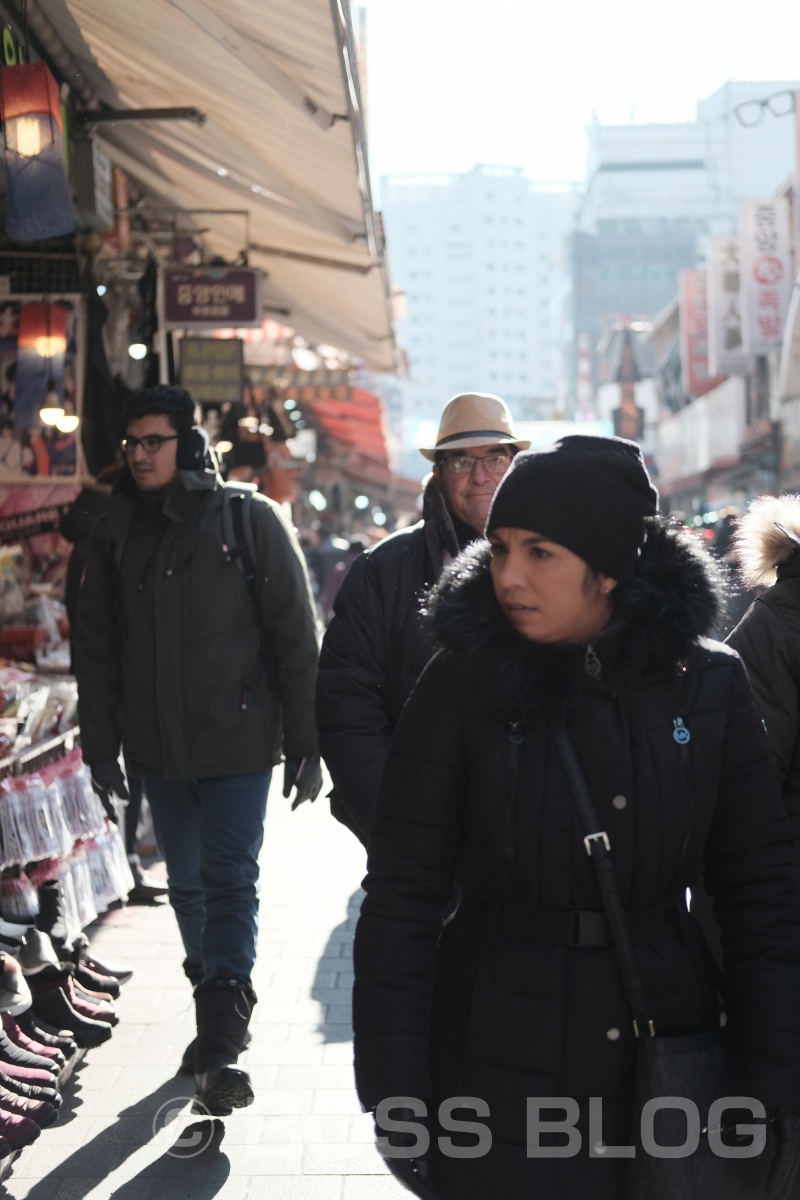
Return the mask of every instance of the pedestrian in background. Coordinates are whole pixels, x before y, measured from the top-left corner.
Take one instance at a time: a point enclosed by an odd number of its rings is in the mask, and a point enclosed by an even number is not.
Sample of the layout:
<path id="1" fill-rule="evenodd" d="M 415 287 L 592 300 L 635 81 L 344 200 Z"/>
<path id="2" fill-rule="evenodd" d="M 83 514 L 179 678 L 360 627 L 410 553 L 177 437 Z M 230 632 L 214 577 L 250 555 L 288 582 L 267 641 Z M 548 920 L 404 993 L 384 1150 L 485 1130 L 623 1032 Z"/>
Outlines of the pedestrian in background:
<path id="1" fill-rule="evenodd" d="M 482 534 L 494 491 L 516 452 L 531 444 L 515 435 L 509 410 L 500 398 L 489 394 L 461 394 L 450 400 L 443 411 L 435 446 L 420 448 L 422 455 L 435 465 L 425 488 L 422 521 L 385 539 L 356 559 L 334 601 L 332 619 L 323 640 L 317 695 L 317 715 L 321 750 L 332 779 L 331 812 L 366 845 L 375 812 L 381 778 L 392 734 L 406 699 L 432 652 L 433 645 L 421 622 L 420 604 L 423 594 L 437 580 L 444 565 Z"/>
<path id="2" fill-rule="evenodd" d="M 797 857 L 800 866 L 800 495 L 762 496 L 752 502 L 737 524 L 734 541 L 743 586 L 748 589 L 764 588 L 726 640 L 740 654 L 746 666 L 758 710 L 763 718 L 779 777 Z"/>
<path id="3" fill-rule="evenodd" d="M 272 766 L 285 754 L 284 796 L 296 789 L 294 805 L 317 795 L 322 781 L 312 709 L 318 650 L 315 617 L 303 556 L 277 505 L 257 494 L 250 509 L 255 577 L 252 590 L 225 543 L 223 516 L 226 488 L 206 458 L 207 434 L 193 423 L 194 401 L 182 388 L 160 386 L 135 394 L 125 405 L 124 471 L 89 540 L 73 638 L 83 754 L 98 792 L 124 794 L 120 749 L 130 770 L 142 779 L 151 809 L 157 845 L 167 867 L 169 894 L 185 949 L 184 969 L 194 988 L 197 1036 L 184 1055 L 203 1112 L 224 1116 L 254 1099 L 249 1075 L 237 1066 L 256 999 L 251 983 L 257 932 L 259 856 Z"/>
<path id="4" fill-rule="evenodd" d="M 686 910 L 685 893 L 703 873 L 724 935 L 728 1024 L 743 1067 L 745 1094 L 762 1100 L 779 1120 L 781 1169 L 793 1170 L 797 1151 L 795 1110 L 800 1106 L 800 884 L 766 739 L 738 656 L 704 638 L 718 616 L 718 575 L 713 560 L 695 541 L 657 516 L 657 496 L 636 445 L 621 440 L 572 435 L 545 452 L 518 455 L 494 497 L 484 540 L 461 554 L 434 590 L 429 609 L 438 649 L 398 721 L 370 840 L 366 894 L 355 938 L 355 1069 L 359 1098 L 369 1112 L 422 1100 L 430 1117 L 430 1150 L 420 1155 L 402 1132 L 380 1142 L 390 1168 L 413 1193 L 428 1200 L 619 1199 L 625 1196 L 629 1161 L 603 1150 L 631 1143 L 637 1037 L 591 851 L 588 856 L 564 736 L 586 780 L 619 891 L 654 1032 L 678 1036 L 719 1030 L 721 1019 L 715 971 L 700 928 Z M 461 1097 L 453 1117 L 489 1127 L 492 1147 L 484 1155 L 447 1155 L 437 1138 L 454 1136 L 436 1123 L 441 1102 Z M 540 1152 L 528 1157 L 528 1102 L 541 1097 L 543 1120 L 564 1121 L 556 1096 L 577 1104 L 578 1152 L 543 1134 Z M 455 883 L 464 890 L 460 909 L 443 929 L 441 914 Z M 602 1134 L 590 1134 L 589 1101 L 602 1100 Z M 460 1135 L 460 1148 L 475 1146 L 475 1136 Z"/>

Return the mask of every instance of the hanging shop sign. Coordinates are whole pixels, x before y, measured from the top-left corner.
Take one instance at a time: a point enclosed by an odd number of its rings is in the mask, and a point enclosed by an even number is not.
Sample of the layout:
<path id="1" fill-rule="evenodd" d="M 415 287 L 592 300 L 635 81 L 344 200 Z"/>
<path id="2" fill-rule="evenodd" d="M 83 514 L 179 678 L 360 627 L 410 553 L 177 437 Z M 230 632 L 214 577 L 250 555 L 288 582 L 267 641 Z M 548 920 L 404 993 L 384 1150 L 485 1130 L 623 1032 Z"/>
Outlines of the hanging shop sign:
<path id="1" fill-rule="evenodd" d="M 743 375 L 751 373 L 752 361 L 743 351 L 744 338 L 740 296 L 739 240 L 734 234 L 709 237 L 707 274 L 708 302 L 708 365 L 711 374 L 720 376 Z"/>
<path id="2" fill-rule="evenodd" d="M 14 544 L 23 538 L 29 538 L 48 533 L 58 532 L 63 519 L 71 509 L 71 503 L 56 503 L 48 506 L 6 515 L 0 515 L 0 545 Z"/>
<path id="3" fill-rule="evenodd" d="M 763 201 L 745 202 L 740 205 L 739 234 L 741 265 L 740 283 L 744 349 L 748 354 L 763 355 L 780 351 L 793 283 L 791 253 L 789 205 L 785 196 Z"/>
<path id="4" fill-rule="evenodd" d="M 115 216 L 112 188 L 112 163 L 97 138 L 76 140 L 72 152 L 72 175 L 75 188 L 76 200 L 82 227 L 87 227 L 100 231 L 107 231 L 114 228 Z"/>
<path id="5" fill-rule="evenodd" d="M 683 390 L 686 395 L 693 398 L 700 397 L 720 383 L 721 379 L 710 374 L 708 356 L 708 316 L 706 282 L 706 272 L 704 267 L 679 271 L 679 296 L 680 350 Z"/>
<path id="6" fill-rule="evenodd" d="M 800 275 L 798 275 L 793 291 L 787 318 L 781 357 L 778 381 L 778 394 L 782 400 L 800 398 Z"/>
<path id="7" fill-rule="evenodd" d="M 40 62 L 0 67 L 0 114 L 4 125 L 6 184 L 6 229 L 9 236 L 18 241 L 37 241 L 64 236 L 74 231 L 76 222 L 66 170 L 62 107 L 58 87 L 46 64 Z"/>
<path id="8" fill-rule="evenodd" d="M 162 274 L 162 307 L 164 328 L 233 328 L 260 325 L 262 320 L 261 283 L 261 272 L 244 267 L 167 268 Z"/>
<path id="9" fill-rule="evenodd" d="M 180 382 L 196 402 L 206 404 L 241 404 L 243 395 L 244 377 L 243 342 L 239 339 L 223 339 L 194 337 L 180 339 Z"/>
<path id="10" fill-rule="evenodd" d="M 0 484 L 63 481 L 77 480 L 84 470 L 78 432 L 83 384 L 84 300 L 77 294 L 41 296 L 11 296 L 0 299 Z"/>

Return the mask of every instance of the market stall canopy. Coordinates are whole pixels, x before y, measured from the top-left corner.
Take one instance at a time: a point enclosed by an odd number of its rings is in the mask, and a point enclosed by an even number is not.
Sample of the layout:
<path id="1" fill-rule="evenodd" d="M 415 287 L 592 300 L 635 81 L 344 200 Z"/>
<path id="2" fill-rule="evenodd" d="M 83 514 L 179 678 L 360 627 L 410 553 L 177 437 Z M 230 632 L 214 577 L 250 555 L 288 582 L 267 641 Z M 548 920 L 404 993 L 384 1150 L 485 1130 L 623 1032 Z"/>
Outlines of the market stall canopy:
<path id="1" fill-rule="evenodd" d="M 388 458 L 384 433 L 380 400 L 374 395 L 361 389 L 354 388 L 347 400 L 320 398 L 305 399 L 304 403 L 313 415 L 316 424 L 322 427 L 329 436 L 358 451 L 388 472 Z"/>
<path id="2" fill-rule="evenodd" d="M 234 263 L 247 242 L 250 264 L 265 271 L 264 305 L 310 340 L 336 345 L 380 370 L 394 370 L 396 352 L 382 239 L 371 201 L 364 124 L 347 0 L 227 0 L 223 7 L 210 0 L 51 0 L 28 0 L 30 26 L 37 31 L 49 23 L 74 67 L 65 77 L 88 109 L 193 107 L 205 114 L 206 122 L 142 120 L 98 123 L 95 129 L 111 159 L 146 190 L 145 210 L 163 205 L 198 211 L 194 221 L 212 253 Z"/>

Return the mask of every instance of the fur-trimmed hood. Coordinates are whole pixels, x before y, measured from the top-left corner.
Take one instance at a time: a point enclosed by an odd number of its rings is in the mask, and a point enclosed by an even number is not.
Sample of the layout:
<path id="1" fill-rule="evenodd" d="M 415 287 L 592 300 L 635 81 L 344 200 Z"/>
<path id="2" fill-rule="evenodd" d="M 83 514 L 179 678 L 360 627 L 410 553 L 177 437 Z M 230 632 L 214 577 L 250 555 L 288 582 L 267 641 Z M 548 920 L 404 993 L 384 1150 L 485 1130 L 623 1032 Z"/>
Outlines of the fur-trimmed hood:
<path id="1" fill-rule="evenodd" d="M 738 557 L 740 578 L 748 589 L 771 586 L 777 579 L 779 566 L 787 562 L 800 548 L 800 495 L 787 494 L 777 497 L 766 495 L 754 499 L 737 523 L 734 541 L 734 551 Z"/>
<path id="2" fill-rule="evenodd" d="M 586 682 L 584 645 L 535 643 L 519 635 L 505 619 L 497 603 L 491 581 L 489 545 L 483 540 L 465 550 L 446 570 L 428 598 L 427 611 L 435 642 L 454 666 L 465 689 L 484 707 L 518 714 L 528 709 L 551 710 L 579 680 Z M 718 564 L 702 547 L 696 537 L 658 517 L 648 521 L 648 535 L 632 582 L 619 589 L 619 598 L 612 621 L 592 645 L 602 665 L 601 681 L 615 683 L 656 673 L 673 674 L 703 639 L 711 634 L 719 620 L 725 593 L 724 577 Z"/>

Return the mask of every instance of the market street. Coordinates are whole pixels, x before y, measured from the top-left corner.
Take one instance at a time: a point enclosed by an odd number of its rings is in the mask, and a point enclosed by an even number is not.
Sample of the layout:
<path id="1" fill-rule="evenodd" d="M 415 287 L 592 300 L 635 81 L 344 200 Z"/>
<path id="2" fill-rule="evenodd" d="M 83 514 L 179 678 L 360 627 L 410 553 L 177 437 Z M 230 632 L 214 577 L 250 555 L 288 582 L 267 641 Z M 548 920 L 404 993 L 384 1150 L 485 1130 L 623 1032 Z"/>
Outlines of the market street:
<path id="1" fill-rule="evenodd" d="M 17 1159 L 0 1195 L 19 1200 L 179 1200 L 377 1200 L 400 1196 L 401 1188 L 386 1172 L 373 1146 L 372 1121 L 361 1113 L 352 1083 L 350 1010 L 352 937 L 360 902 L 365 855 L 355 839 L 330 816 L 324 795 L 293 813 L 281 794 L 282 770 L 277 771 L 271 791 L 262 864 L 261 932 L 254 984 L 259 1000 L 253 1025 L 253 1042 L 243 1059 L 253 1079 L 256 1103 L 222 1122 L 192 1121 L 189 1115 L 190 1077 L 175 1073 L 182 1051 L 195 1032 L 190 988 L 181 971 L 182 949 L 170 906 L 133 907 L 110 914 L 91 938 L 99 959 L 133 964 L 136 974 L 124 988 L 119 1007 L 121 1020 L 108 1044 L 91 1051 L 66 1088 L 60 1121 Z"/>

